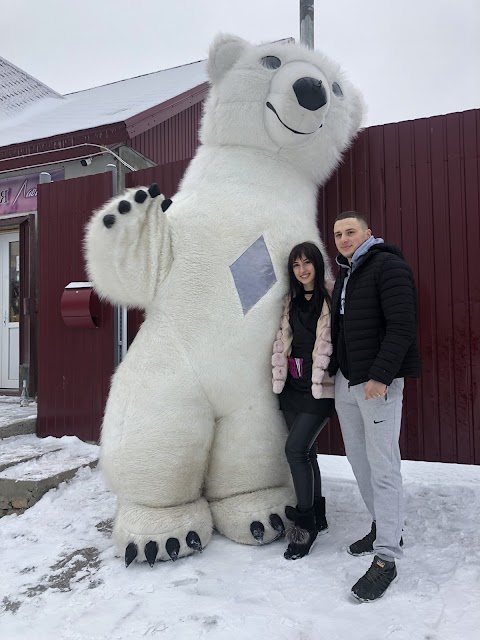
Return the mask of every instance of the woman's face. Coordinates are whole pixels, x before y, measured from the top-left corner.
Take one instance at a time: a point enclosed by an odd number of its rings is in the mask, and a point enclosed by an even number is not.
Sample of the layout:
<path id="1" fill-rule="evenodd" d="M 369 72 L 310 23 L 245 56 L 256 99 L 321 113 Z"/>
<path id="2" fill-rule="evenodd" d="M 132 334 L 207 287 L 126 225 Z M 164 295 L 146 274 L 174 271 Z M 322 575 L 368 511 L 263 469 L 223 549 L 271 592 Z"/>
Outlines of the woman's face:
<path id="1" fill-rule="evenodd" d="M 312 290 L 314 286 L 315 273 L 315 269 L 312 263 L 302 254 L 301 256 L 294 261 L 293 266 L 293 271 L 294 275 L 298 282 L 302 284 L 306 290 Z"/>

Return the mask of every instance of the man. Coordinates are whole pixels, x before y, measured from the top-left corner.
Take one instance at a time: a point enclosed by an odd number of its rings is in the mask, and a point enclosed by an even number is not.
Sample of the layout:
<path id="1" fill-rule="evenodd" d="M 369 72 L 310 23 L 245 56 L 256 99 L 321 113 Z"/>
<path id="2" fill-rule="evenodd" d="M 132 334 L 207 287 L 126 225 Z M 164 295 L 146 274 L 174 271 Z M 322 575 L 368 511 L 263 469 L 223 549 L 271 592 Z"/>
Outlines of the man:
<path id="1" fill-rule="evenodd" d="M 372 517 L 373 523 L 370 533 L 350 546 L 349 553 L 356 556 L 375 553 L 371 567 L 352 588 L 352 595 L 364 603 L 380 598 L 397 575 L 395 559 L 402 556 L 403 499 L 399 442 L 403 397 L 404 377 L 418 377 L 420 373 L 420 360 L 416 344 L 417 313 L 415 284 L 412 273 L 398 248 L 373 237 L 365 217 L 356 212 L 348 211 L 338 215 L 334 225 L 335 244 L 339 252 L 337 263 L 340 267 L 334 289 L 332 303 L 332 340 L 333 350 L 329 370 L 330 375 L 336 374 L 335 391 L 335 404 L 340 423 L 347 456 L 356 478 L 363 499 Z"/>

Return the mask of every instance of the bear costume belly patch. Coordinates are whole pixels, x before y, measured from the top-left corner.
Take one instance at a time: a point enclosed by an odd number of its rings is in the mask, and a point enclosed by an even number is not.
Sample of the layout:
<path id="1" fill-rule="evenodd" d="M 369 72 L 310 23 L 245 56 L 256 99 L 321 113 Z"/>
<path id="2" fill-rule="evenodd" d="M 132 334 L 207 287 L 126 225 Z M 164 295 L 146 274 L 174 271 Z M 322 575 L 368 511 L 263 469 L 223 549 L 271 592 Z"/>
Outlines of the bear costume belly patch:
<path id="1" fill-rule="evenodd" d="M 241 303 L 244 315 L 264 296 L 277 281 L 271 258 L 263 237 L 261 235 L 230 267 L 230 268 Z"/>

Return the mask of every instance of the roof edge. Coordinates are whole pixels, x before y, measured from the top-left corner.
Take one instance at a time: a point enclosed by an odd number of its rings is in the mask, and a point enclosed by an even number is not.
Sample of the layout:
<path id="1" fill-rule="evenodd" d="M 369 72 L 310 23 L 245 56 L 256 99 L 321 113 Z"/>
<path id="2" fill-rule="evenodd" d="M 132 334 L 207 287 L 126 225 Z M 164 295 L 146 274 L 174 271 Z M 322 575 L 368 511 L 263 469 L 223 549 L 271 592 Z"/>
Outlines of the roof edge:
<path id="1" fill-rule="evenodd" d="M 205 82 L 156 106 L 135 115 L 125 121 L 126 128 L 130 139 L 158 125 L 206 98 L 208 94 L 210 86 L 209 82 Z"/>
<path id="2" fill-rule="evenodd" d="M 206 61 L 206 59 L 202 59 L 200 60 L 194 61 L 187 63 L 153 71 L 138 75 L 113 81 L 87 88 L 74 91 L 64 94 L 63 98 L 64 97 L 69 97 L 76 94 L 91 91 L 96 89 L 118 84 L 132 80 L 149 76 L 161 73 L 168 71 L 186 67 L 201 63 Z"/>
<path id="3" fill-rule="evenodd" d="M 65 147 L 78 143 L 79 139 L 83 143 L 93 142 L 106 145 L 126 143 L 130 139 L 154 127 L 191 106 L 201 101 L 207 96 L 209 89 L 209 83 L 205 82 L 152 108 L 139 113 L 124 121 L 119 121 L 88 129 L 73 131 L 46 138 L 40 138 L 11 144 L 0 148 L 0 169 L 7 169 L 7 159 L 11 159 L 13 164 L 17 165 L 16 159 L 20 160 L 19 156 L 27 156 L 41 152 L 62 151 Z"/>
<path id="4" fill-rule="evenodd" d="M 43 87 L 53 94 L 58 98 L 64 98 L 64 96 L 56 91 L 56 90 L 47 85 L 43 82 L 23 69 L 19 67 L 13 63 L 9 60 L 1 56 L 0 55 L 0 59 L 2 60 L 12 67 L 32 80 L 36 82 Z"/>
<path id="5" fill-rule="evenodd" d="M 90 129 L 76 131 L 51 137 L 13 144 L 0 149 L 0 171 L 14 170 L 51 162 L 67 161 L 79 155 L 80 149 L 88 156 L 88 147 L 83 147 L 79 145 L 90 144 L 94 145 L 111 146 L 126 143 L 129 139 L 125 124 L 123 121 Z"/>

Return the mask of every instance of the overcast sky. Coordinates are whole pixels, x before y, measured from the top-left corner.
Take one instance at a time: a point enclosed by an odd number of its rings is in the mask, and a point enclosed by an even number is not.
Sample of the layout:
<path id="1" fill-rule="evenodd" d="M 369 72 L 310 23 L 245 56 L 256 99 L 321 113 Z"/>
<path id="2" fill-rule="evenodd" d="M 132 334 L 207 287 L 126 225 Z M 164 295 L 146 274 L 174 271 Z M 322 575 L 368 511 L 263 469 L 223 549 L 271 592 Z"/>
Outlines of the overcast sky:
<path id="1" fill-rule="evenodd" d="M 66 93 L 206 58 L 209 44 L 218 31 L 235 33 L 253 42 L 270 41 L 290 36 L 299 37 L 299 0 L 10 0 L 2 4 L 0 42 L 1 55 L 61 93 Z M 480 0 L 315 0 L 315 34 L 316 48 L 322 49 L 344 66 L 353 82 L 363 91 L 369 111 L 367 124 L 377 124 L 480 107 Z"/>

